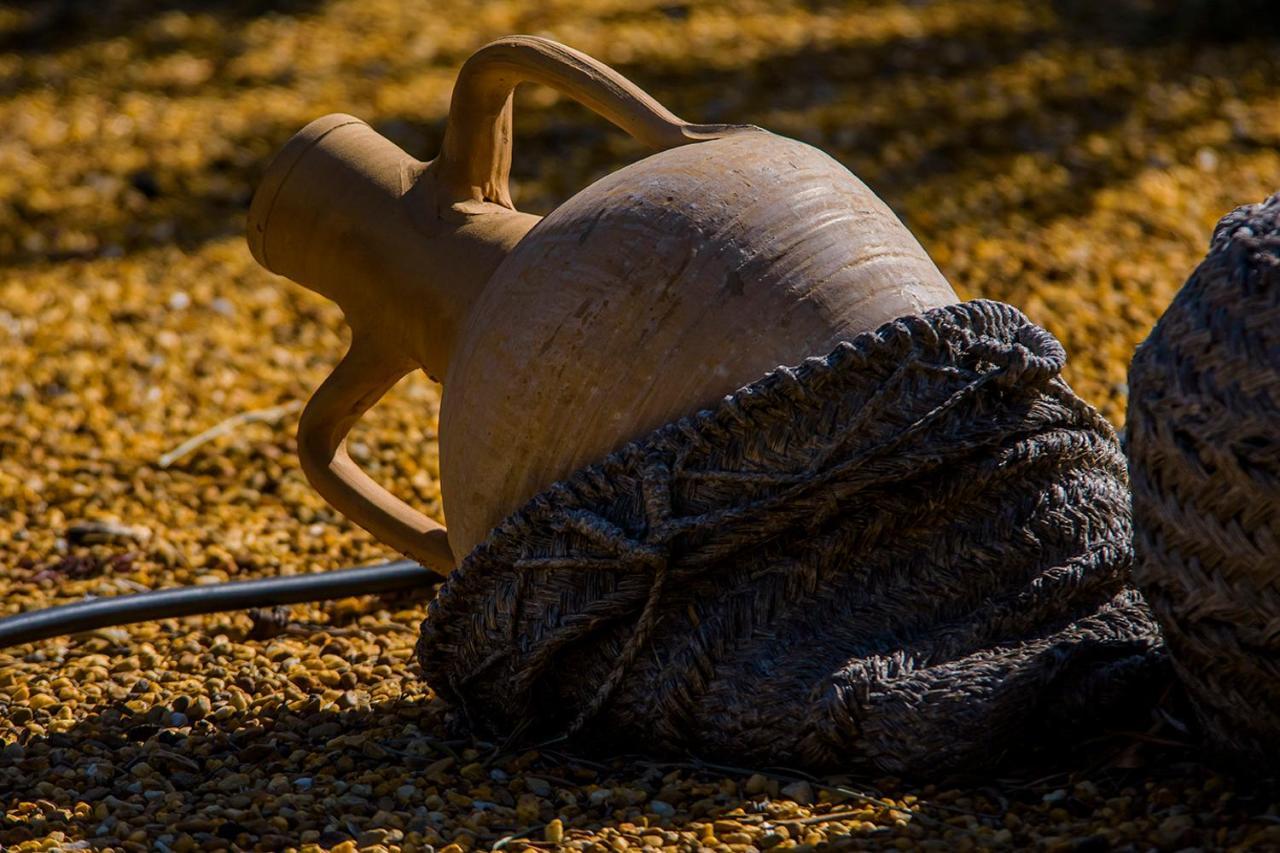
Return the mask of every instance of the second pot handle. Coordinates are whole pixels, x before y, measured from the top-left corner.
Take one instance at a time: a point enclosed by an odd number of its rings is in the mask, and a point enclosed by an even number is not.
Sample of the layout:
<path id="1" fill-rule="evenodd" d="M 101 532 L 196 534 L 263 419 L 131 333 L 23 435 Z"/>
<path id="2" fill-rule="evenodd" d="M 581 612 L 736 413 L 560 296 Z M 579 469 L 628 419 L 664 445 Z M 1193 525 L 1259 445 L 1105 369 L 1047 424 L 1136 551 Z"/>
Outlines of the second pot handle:
<path id="1" fill-rule="evenodd" d="M 348 456 L 345 438 L 360 417 L 415 366 L 411 364 L 389 362 L 370 342 L 357 336 L 345 357 L 314 393 L 303 411 L 298 428 L 298 451 L 302 469 L 312 486 L 337 510 L 382 541 L 444 577 L 451 572 L 455 564 L 445 527 L 409 506 L 373 480 Z"/>

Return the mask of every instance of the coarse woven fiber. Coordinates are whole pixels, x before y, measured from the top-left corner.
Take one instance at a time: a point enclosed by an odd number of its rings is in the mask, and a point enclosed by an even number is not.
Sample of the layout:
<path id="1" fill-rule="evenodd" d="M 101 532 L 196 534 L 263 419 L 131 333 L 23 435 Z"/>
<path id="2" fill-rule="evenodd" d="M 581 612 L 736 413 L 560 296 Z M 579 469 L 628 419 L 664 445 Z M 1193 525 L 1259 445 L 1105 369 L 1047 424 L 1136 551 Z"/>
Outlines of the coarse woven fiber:
<path id="1" fill-rule="evenodd" d="M 1263 203 L 1239 208 L 1219 221 L 1207 254 L 1133 357 L 1127 429 L 1134 497 L 1137 561 L 1135 576 L 1163 626 L 1173 663 L 1205 730 L 1206 745 L 1217 755 L 1253 771 L 1274 770 L 1280 760 L 1280 531 L 1280 194 Z"/>
<path id="2" fill-rule="evenodd" d="M 602 750 L 672 753 L 814 769 L 869 767 L 906 774 L 991 766 L 1029 739 L 1064 739 L 1130 707 L 1148 708 L 1167 677 L 1158 630 L 1139 594 L 1125 585 L 1132 561 L 1130 501 L 1124 460 L 1111 426 L 1058 376 L 1066 357 L 1058 341 L 1007 304 L 978 300 L 900 318 L 793 368 L 779 368 L 709 409 L 665 426 L 537 495 L 471 552 L 443 586 L 424 621 L 417 652 L 429 683 L 486 735 L 529 741 L 574 732 Z"/>

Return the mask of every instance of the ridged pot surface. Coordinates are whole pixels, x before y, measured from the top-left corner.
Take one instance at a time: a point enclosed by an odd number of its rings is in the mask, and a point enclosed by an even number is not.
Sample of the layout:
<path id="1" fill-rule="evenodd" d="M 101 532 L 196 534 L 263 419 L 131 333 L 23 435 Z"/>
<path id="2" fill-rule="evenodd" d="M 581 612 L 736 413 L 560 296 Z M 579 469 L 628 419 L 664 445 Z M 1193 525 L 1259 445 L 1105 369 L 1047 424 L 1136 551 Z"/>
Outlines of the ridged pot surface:
<path id="1" fill-rule="evenodd" d="M 453 553 L 461 560 L 503 518 L 542 489 L 648 431 L 712 403 L 781 364 L 794 364 L 894 318 L 958 300 L 925 251 L 881 200 L 839 163 L 810 145 L 753 129 L 661 152 L 595 182 L 547 215 L 497 268 L 467 317 L 444 384 L 441 424 L 442 483 Z"/>

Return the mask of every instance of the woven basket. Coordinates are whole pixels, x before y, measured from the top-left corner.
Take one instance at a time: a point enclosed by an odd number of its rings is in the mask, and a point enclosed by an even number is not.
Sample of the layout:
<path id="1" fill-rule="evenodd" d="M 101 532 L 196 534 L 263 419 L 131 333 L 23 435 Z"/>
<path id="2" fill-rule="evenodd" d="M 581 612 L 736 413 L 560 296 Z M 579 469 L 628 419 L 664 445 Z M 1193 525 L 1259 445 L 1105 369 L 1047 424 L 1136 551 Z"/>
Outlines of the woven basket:
<path id="1" fill-rule="evenodd" d="M 693 754 L 742 762 L 826 769 L 865 766 L 909 774 L 991 766 L 1030 740 L 1063 740 L 1125 707 L 1148 708 L 1166 675 L 1157 627 L 1136 591 L 1125 588 L 1132 561 L 1129 496 L 1124 460 L 1110 426 L 1057 376 L 1066 358 L 1057 340 L 1006 304 L 977 301 L 899 319 L 792 369 L 782 367 L 709 410 L 668 425 L 538 495 L 475 548 L 443 586 L 423 625 L 418 654 L 429 683 L 486 735 L 533 740 L 575 732 L 602 749 Z"/>
<path id="2" fill-rule="evenodd" d="M 1278 194 L 1262 204 L 1239 208 L 1219 222 L 1209 252 L 1137 352 L 1130 369 L 1128 429 L 1138 557 L 1135 575 L 1164 629 L 1173 663 L 1204 727 L 1208 746 L 1225 758 L 1254 770 L 1274 770 L 1280 760 L 1280 198 Z"/>

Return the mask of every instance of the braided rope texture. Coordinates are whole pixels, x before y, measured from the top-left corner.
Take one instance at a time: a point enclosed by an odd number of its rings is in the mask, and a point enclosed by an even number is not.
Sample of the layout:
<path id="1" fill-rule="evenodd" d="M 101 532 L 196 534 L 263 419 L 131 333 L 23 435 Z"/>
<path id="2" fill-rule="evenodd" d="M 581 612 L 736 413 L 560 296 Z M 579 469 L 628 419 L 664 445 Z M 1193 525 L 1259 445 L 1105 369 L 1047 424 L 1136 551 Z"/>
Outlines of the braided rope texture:
<path id="1" fill-rule="evenodd" d="M 1138 558 L 1134 576 L 1162 624 L 1173 663 L 1203 726 L 1207 745 L 1228 761 L 1251 768 L 1274 768 L 1280 760 L 1280 521 L 1280 193 L 1261 204 L 1238 208 L 1218 222 L 1208 253 L 1132 359 L 1127 424 Z"/>
<path id="2" fill-rule="evenodd" d="M 1007 304 L 976 300 L 898 319 L 793 368 L 779 368 L 710 409 L 665 426 L 537 495 L 479 544 L 443 585 L 424 622 L 417 652 L 429 683 L 484 734 L 527 741 L 573 733 L 602 749 L 685 754 L 818 769 L 868 767 L 908 774 L 991 766 L 1030 739 L 1060 739 L 1107 718 L 1119 707 L 1149 707 L 1166 676 L 1158 628 L 1137 592 L 1125 586 L 1132 562 L 1130 503 L 1125 463 L 1111 426 L 1058 376 L 1066 357 L 1058 341 Z"/>

